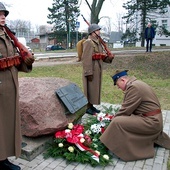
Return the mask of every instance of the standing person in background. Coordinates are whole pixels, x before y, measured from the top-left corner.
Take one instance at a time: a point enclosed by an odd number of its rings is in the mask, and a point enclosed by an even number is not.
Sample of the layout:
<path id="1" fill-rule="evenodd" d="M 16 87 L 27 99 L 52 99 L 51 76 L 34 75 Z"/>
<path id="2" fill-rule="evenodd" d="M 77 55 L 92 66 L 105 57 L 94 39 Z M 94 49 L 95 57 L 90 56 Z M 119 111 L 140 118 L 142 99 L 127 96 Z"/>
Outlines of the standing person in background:
<path id="1" fill-rule="evenodd" d="M 155 36 L 155 31 L 151 24 L 152 23 L 148 23 L 148 25 L 146 29 L 145 30 L 145 34 L 146 44 L 147 42 L 146 47 L 146 52 L 148 52 L 148 49 L 151 53 L 152 51 L 152 42 Z"/>
<path id="2" fill-rule="evenodd" d="M 103 62 L 111 63 L 113 59 L 113 57 L 108 57 L 104 52 L 103 47 L 100 41 L 99 42 L 100 30 L 101 28 L 96 24 L 91 24 L 88 29 L 88 34 L 89 34 L 88 38 L 83 44 L 82 64 L 83 66 L 83 81 L 84 93 L 87 98 L 88 102 L 86 112 L 87 114 L 91 114 L 92 115 L 101 111 L 97 109 L 92 105 L 98 105 L 100 104 L 101 92 L 102 72 L 103 66 Z"/>
<path id="3" fill-rule="evenodd" d="M 129 77 L 127 73 L 128 70 L 121 71 L 117 70 L 112 77 L 114 84 L 115 85 L 124 92 L 124 97 L 123 102 L 121 107 L 113 119 L 100 138 L 101 142 L 112 152 L 121 159 L 125 161 L 134 161 L 142 159 L 150 158 L 154 157 L 155 153 L 154 144 L 156 144 L 167 149 L 170 149 L 170 138 L 167 134 L 163 132 L 163 120 L 160 103 L 156 95 L 151 87 L 147 84 L 139 80 L 134 77 Z"/>
<path id="4" fill-rule="evenodd" d="M 11 163 L 7 158 L 11 156 L 19 157 L 21 153 L 21 130 L 19 110 L 19 98 L 18 71 L 30 72 L 32 69 L 32 64 L 34 61 L 34 56 L 24 58 L 26 59 L 21 59 L 21 57 L 17 51 L 15 46 L 9 35 L 8 35 L 4 26 L 6 22 L 6 16 L 10 13 L 0 1 L 0 170 L 20 170 L 20 167 Z"/>

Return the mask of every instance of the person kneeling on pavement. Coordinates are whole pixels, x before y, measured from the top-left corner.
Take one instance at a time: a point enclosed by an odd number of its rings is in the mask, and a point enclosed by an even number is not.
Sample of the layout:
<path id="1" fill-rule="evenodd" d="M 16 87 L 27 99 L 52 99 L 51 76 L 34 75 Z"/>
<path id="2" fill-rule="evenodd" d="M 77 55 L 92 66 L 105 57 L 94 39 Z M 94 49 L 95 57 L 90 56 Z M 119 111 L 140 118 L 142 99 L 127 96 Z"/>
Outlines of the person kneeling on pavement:
<path id="1" fill-rule="evenodd" d="M 152 88 L 147 84 L 139 80 L 134 77 L 128 77 L 127 70 L 119 71 L 118 69 L 112 77 L 114 84 L 124 92 L 124 98 L 121 107 L 117 113 L 115 117 L 111 122 L 100 138 L 101 142 L 113 153 L 124 161 L 134 161 L 142 159 L 150 158 L 154 157 L 155 153 L 155 149 L 154 148 L 155 144 L 170 150 L 170 138 L 163 130 L 163 120 L 162 116 L 161 107 L 158 99 Z"/>

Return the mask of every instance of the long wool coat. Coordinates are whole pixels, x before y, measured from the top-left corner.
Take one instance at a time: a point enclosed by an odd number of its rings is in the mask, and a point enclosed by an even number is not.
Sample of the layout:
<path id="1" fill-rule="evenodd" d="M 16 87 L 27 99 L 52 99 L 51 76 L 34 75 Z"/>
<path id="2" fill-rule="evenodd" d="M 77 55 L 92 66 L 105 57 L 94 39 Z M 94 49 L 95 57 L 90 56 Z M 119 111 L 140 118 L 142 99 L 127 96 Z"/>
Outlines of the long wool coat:
<path id="1" fill-rule="evenodd" d="M 153 157 L 155 153 L 154 147 L 154 143 L 155 143 L 170 150 L 170 139 L 168 135 L 163 132 L 163 126 L 162 113 L 153 116 L 145 117 L 141 114 L 144 114 L 150 112 L 160 108 L 160 104 L 155 94 L 151 88 L 145 83 L 136 79 L 137 78 L 133 77 L 128 81 L 125 93 L 123 103 L 115 118 L 111 122 L 105 131 L 100 138 L 101 142 L 111 151 L 120 158 L 125 161 L 131 161 Z"/>
<path id="2" fill-rule="evenodd" d="M 21 134 L 20 123 L 19 106 L 19 102 L 18 81 L 18 71 L 30 72 L 32 70 L 32 66 L 27 67 L 25 63 L 21 63 L 18 67 L 13 66 L 13 67 L 4 70 L 0 70 L 0 160 L 3 160 L 10 156 L 14 156 L 19 157 L 21 152 Z M 1 28 L 0 31 L 0 58 L 6 57 L 13 56 L 16 54 L 16 50 L 8 37 Z"/>
<path id="3" fill-rule="evenodd" d="M 105 60 L 99 59 L 101 60 L 92 60 L 92 55 L 96 53 L 103 53 L 104 50 L 103 49 L 102 45 L 100 44 L 98 39 L 92 36 L 89 36 L 89 37 L 83 44 L 82 64 L 83 66 L 83 81 L 84 93 L 88 100 L 91 104 L 96 104 L 96 105 L 100 104 L 101 87 L 102 77 L 103 62 L 110 63 L 111 63 L 113 58 L 108 57 L 107 56 Z M 92 81 L 88 81 L 86 77 L 90 75 L 93 75 L 93 79 Z"/>

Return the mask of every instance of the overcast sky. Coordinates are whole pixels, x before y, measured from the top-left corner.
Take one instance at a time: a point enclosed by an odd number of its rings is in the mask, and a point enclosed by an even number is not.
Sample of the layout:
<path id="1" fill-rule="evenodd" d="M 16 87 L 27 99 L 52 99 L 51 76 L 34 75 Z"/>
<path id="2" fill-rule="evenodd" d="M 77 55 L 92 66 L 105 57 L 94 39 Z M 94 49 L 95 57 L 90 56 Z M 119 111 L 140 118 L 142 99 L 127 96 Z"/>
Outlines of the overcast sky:
<path id="1" fill-rule="evenodd" d="M 30 21 L 33 27 L 39 25 L 46 25 L 47 23 L 47 15 L 49 14 L 48 7 L 52 7 L 53 0 L 3 0 L 4 3 L 10 5 L 5 7 L 9 10 L 9 14 L 7 18 L 7 19 L 12 20 L 20 19 L 23 20 Z M 122 4 L 128 0 L 106 0 L 104 1 L 102 9 L 100 13 L 100 17 L 101 17 L 105 16 L 110 18 L 111 25 L 112 29 L 116 29 L 114 28 L 117 27 L 118 18 L 118 15 L 123 13 L 124 9 L 122 8 Z M 90 13 L 89 9 L 85 1 L 86 0 L 80 0 L 81 4 L 80 9 L 80 13 L 84 15 L 87 19 L 89 19 Z M 79 30 L 86 29 L 86 27 L 87 27 L 82 19 L 82 17 L 79 17 L 78 20 L 80 22 L 80 26 Z M 101 24 L 103 24 L 107 22 L 107 18 L 101 20 Z"/>

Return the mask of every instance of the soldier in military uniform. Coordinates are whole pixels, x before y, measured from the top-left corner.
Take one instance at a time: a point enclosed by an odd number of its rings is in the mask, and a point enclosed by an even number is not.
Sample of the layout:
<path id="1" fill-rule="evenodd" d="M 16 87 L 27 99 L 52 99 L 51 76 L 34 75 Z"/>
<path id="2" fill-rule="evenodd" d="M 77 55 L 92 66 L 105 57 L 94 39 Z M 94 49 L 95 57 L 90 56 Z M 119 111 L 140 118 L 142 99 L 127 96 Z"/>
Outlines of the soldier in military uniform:
<path id="1" fill-rule="evenodd" d="M 20 167 L 11 163 L 8 159 L 8 157 L 13 156 L 19 157 L 21 153 L 21 136 L 19 108 L 18 75 L 18 71 L 30 72 L 32 69 L 32 63 L 35 61 L 33 56 L 22 59 L 13 43 L 13 42 L 7 33 L 5 29 L 6 16 L 10 13 L 0 1 L 0 137 L 0 170 L 20 170 Z"/>
<path id="2" fill-rule="evenodd" d="M 83 44 L 82 64 L 83 66 L 83 81 L 84 93 L 88 100 L 87 108 L 86 113 L 93 115 L 93 114 L 98 113 L 101 111 L 97 109 L 93 106 L 95 105 L 99 105 L 100 104 L 101 94 L 102 74 L 103 66 L 103 62 L 110 63 L 112 62 L 113 58 L 114 57 L 107 56 L 104 52 L 103 46 L 99 40 L 100 33 L 100 29 L 99 25 L 95 24 L 91 24 L 88 29 L 88 34 L 89 34 L 88 38 Z"/>
<path id="3" fill-rule="evenodd" d="M 170 138 L 167 134 L 163 132 L 163 121 L 160 104 L 156 95 L 151 87 L 145 83 L 133 77 L 128 76 L 127 70 L 120 71 L 118 70 L 112 77 L 115 85 L 124 92 L 124 97 L 122 105 L 118 112 L 100 138 L 101 142 L 112 152 L 120 158 L 125 161 L 134 161 L 142 159 L 150 158 L 154 157 L 155 153 L 154 144 L 160 145 L 160 146 L 165 148 L 170 149 Z"/>

